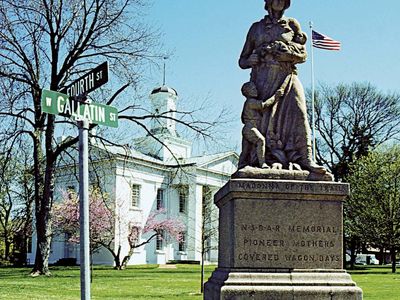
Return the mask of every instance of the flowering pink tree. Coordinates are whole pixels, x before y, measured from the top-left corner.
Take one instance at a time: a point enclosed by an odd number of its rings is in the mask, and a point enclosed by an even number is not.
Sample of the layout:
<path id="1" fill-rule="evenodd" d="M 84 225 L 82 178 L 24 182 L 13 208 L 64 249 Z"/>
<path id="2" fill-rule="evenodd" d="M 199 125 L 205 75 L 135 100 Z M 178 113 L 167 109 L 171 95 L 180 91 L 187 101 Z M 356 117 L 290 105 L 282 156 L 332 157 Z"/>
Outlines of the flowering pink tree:
<path id="1" fill-rule="evenodd" d="M 164 218 L 166 211 L 162 209 L 153 212 L 150 214 L 145 225 L 143 229 L 137 224 L 131 224 L 128 237 L 129 246 L 130 248 L 128 254 L 124 258 L 121 264 L 122 269 L 126 267 L 135 249 L 149 243 L 152 240 L 158 236 L 162 238 L 169 237 L 176 241 L 181 242 L 183 238 L 182 232 L 184 232 L 185 228 L 184 224 L 179 220 L 175 218 Z M 146 234 L 147 233 L 152 233 L 148 238 L 141 242 L 140 241 L 140 233 Z"/>
<path id="2" fill-rule="evenodd" d="M 98 190 L 91 190 L 89 200 L 89 208 L 90 212 L 89 216 L 90 234 L 90 246 L 91 252 L 94 252 L 106 243 L 111 243 L 114 235 L 113 212 L 104 204 L 107 200 Z M 74 193 L 62 192 L 62 202 L 55 204 L 52 210 L 52 217 L 55 230 L 56 233 L 67 233 L 69 236 L 69 242 L 76 243 L 80 242 L 79 230 L 80 226 L 79 219 L 79 197 Z"/>
<path id="3" fill-rule="evenodd" d="M 90 203 L 89 209 L 90 211 L 90 244 L 92 253 L 98 250 L 101 246 L 107 249 L 113 255 L 116 269 L 125 269 L 135 249 L 149 243 L 158 236 L 162 238 L 169 237 L 179 242 L 182 240 L 182 233 L 185 229 L 184 225 L 178 218 L 165 218 L 165 210 L 158 210 L 150 214 L 144 227 L 139 223 L 134 220 L 130 220 L 129 227 L 126 238 L 129 244 L 129 251 L 123 258 L 121 263 L 121 245 L 115 250 L 115 230 L 116 222 L 121 219 L 116 217 L 115 213 L 111 207 L 107 205 L 107 200 L 99 191 L 91 191 L 89 199 Z M 71 194 L 63 193 L 63 197 L 62 201 L 54 206 L 52 212 L 53 224 L 57 233 L 67 233 L 70 237 L 69 241 L 73 243 L 79 243 L 79 200 L 76 194 Z M 140 235 L 150 233 L 147 238 L 141 241 Z"/>

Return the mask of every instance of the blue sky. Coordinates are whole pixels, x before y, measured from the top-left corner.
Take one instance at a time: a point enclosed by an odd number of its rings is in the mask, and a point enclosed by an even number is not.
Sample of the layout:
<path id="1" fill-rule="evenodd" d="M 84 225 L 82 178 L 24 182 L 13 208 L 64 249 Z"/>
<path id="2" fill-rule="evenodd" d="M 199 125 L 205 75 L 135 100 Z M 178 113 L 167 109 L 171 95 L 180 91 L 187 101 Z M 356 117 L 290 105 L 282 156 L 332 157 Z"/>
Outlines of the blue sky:
<path id="1" fill-rule="evenodd" d="M 183 101 L 193 98 L 199 99 L 209 97 L 215 103 L 217 108 L 229 107 L 234 118 L 237 116 L 237 121 L 228 131 L 229 147 L 240 151 L 241 129 L 240 115 L 244 99 L 240 92 L 240 87 L 249 77 L 249 70 L 243 70 L 238 67 L 237 62 L 248 30 L 251 24 L 265 15 L 264 0 L 155 0 L 147 10 L 146 22 L 161 29 L 164 47 L 174 52 L 167 64 L 167 84 L 175 88 Z M 314 49 L 316 81 L 332 84 L 369 81 L 383 91 L 400 92 L 398 74 L 400 67 L 400 26 L 397 21 L 400 10 L 400 1 L 396 0 L 373 1 L 368 0 L 292 0 L 292 4 L 285 14 L 297 19 L 305 32 L 309 35 L 309 21 L 313 21 L 314 29 L 342 42 L 342 52 Z M 310 59 L 299 67 L 299 77 L 306 89 L 311 86 L 311 66 Z M 162 75 L 155 71 L 150 75 L 149 90 L 162 83 Z"/>

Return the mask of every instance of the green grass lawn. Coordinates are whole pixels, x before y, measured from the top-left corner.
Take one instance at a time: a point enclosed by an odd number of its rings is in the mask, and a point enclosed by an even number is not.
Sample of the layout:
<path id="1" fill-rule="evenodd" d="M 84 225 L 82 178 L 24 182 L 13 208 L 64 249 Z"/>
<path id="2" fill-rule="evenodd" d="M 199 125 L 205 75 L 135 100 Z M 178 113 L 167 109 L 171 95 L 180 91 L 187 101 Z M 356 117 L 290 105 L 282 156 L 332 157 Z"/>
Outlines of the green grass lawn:
<path id="1" fill-rule="evenodd" d="M 178 265 L 176 269 L 160 269 L 155 265 L 131 267 L 123 271 L 116 271 L 109 267 L 95 267 L 93 274 L 93 282 L 91 287 L 92 299 L 194 299 L 203 299 L 199 292 L 200 280 L 200 267 L 192 265 Z M 51 267 L 52 276 L 48 278 L 44 277 L 30 278 L 29 273 L 30 269 L 18 268 L 0 268 L 0 299 L 15 299 L 22 300 L 27 299 L 31 300 L 38 299 L 80 299 L 80 280 L 78 267 Z M 375 267 L 373 268 L 366 268 L 350 271 L 353 279 L 364 290 L 364 299 L 395 300 L 400 298 L 400 274 L 391 274 L 389 268 Z M 206 271 L 206 279 L 210 275 L 215 266 L 207 266 Z"/>
<path id="2" fill-rule="evenodd" d="M 364 299 L 371 300 L 400 300 L 400 268 L 397 272 L 399 273 L 392 274 L 389 266 L 382 267 L 378 267 L 362 268 L 357 269 L 359 270 L 348 271 L 352 276 L 352 278 L 363 291 Z"/>

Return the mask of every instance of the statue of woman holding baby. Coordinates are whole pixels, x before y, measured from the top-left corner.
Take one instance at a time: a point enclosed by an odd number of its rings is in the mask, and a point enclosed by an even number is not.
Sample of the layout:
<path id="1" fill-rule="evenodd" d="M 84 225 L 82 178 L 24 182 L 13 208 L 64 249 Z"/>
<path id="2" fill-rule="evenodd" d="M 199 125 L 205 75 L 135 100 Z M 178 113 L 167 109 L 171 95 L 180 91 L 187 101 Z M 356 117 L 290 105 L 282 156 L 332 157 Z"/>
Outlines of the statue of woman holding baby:
<path id="1" fill-rule="evenodd" d="M 296 64 L 305 62 L 307 57 L 305 45 L 307 38 L 296 19 L 283 16 L 284 11 L 290 6 L 290 0 L 265 0 L 265 9 L 269 12 L 263 19 L 253 24 L 248 32 L 244 47 L 240 56 L 239 64 L 242 69 L 251 69 L 250 81 L 257 85 L 258 99 L 262 101 L 275 96 L 275 101 L 263 112 L 259 130 L 265 136 L 265 163 L 275 169 L 307 170 L 313 173 L 327 173 L 324 168 L 315 164 L 312 159 L 310 127 L 307 118 L 306 106 L 304 90 L 297 76 Z M 255 151 L 250 151 L 248 155 L 241 155 L 238 167 L 251 166 L 258 167 Z"/>

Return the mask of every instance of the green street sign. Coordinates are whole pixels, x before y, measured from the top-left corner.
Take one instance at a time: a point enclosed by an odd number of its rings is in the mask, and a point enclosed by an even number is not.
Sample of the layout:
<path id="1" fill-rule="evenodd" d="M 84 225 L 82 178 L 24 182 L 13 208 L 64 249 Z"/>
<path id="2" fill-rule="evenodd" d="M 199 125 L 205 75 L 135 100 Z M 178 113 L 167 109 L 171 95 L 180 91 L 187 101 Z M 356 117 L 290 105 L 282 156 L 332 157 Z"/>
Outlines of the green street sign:
<path id="1" fill-rule="evenodd" d="M 118 110 L 114 107 L 106 105 L 95 103 L 86 104 L 69 98 L 69 96 L 65 94 L 49 90 L 44 89 L 42 90 L 41 103 L 42 111 L 49 114 L 60 115 L 68 117 L 73 117 L 79 120 L 87 120 L 91 123 L 117 128 L 118 126 Z"/>

